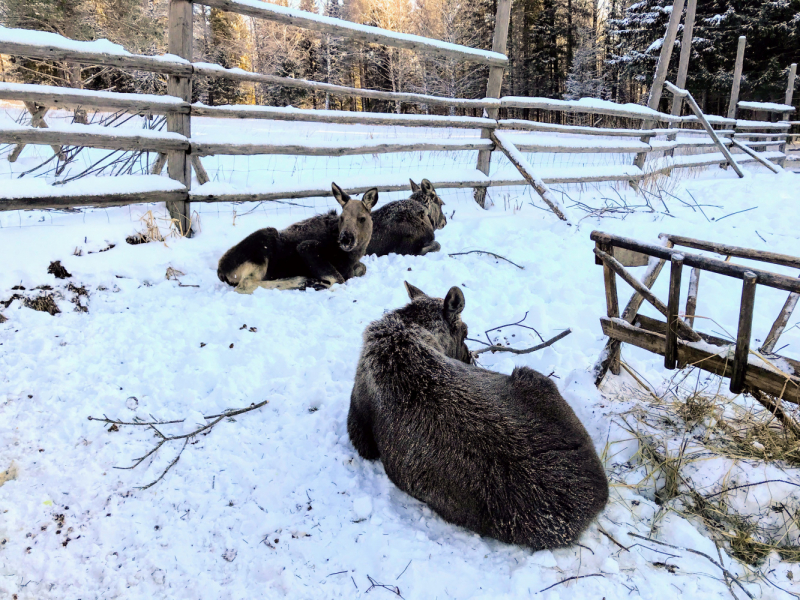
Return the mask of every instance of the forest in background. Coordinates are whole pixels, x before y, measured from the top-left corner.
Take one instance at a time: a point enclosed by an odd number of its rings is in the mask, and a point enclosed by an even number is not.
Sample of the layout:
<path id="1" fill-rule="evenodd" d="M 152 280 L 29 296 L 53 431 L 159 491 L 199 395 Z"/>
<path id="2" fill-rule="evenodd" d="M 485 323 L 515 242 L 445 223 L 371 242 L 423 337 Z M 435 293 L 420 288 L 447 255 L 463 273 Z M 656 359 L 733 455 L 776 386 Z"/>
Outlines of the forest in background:
<path id="1" fill-rule="evenodd" d="M 672 6 L 671 0 L 644 0 L 633 3 L 622 0 L 513 0 L 508 45 L 509 63 L 501 94 L 561 98 L 595 97 L 622 102 L 645 103 Z M 227 67 L 361 88 L 421 93 L 460 98 L 484 97 L 488 68 L 454 59 L 425 56 L 412 51 L 360 43 L 196 5 L 194 16 L 194 60 L 215 63 Z M 728 103 L 738 36 L 747 35 L 741 99 L 783 102 L 789 64 L 800 59 L 800 0 L 699 0 L 687 86 L 707 113 L 724 114 Z M 110 39 L 134 53 L 153 54 L 167 52 L 167 0 L 0 0 L 0 21 L 4 26 L 54 32 L 76 40 Z M 300 0 L 290 6 L 352 21 L 483 49 L 491 49 L 497 0 Z M 447 108 L 337 96 L 279 86 L 197 78 L 194 85 L 195 100 L 211 105 L 249 104 L 389 112 L 446 112 Z M 116 69 L 0 56 L 3 81 L 18 81 L 124 92 L 165 93 L 165 76 Z M 679 31 L 672 56 L 669 79 L 675 81 L 681 36 Z"/>

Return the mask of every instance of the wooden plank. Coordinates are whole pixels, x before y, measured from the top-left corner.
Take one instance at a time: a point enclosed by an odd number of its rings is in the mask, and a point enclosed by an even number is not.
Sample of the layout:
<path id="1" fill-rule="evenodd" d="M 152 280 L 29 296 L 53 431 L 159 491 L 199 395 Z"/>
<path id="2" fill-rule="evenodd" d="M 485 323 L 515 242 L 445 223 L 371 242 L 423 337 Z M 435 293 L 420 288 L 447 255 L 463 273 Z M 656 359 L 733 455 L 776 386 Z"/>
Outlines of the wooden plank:
<path id="1" fill-rule="evenodd" d="M 678 72 L 676 80 L 677 87 L 684 89 L 688 73 L 688 67 L 691 54 L 691 48 L 693 37 L 693 29 L 696 11 L 697 0 L 688 0 L 682 35 Z M 673 95 L 673 100 L 670 113 L 674 116 L 679 116 L 682 109 L 683 97 Z"/>
<path id="2" fill-rule="evenodd" d="M 649 288 L 640 282 L 618 261 L 610 254 L 599 249 L 600 245 L 599 243 L 593 252 L 601 259 L 604 266 L 620 276 L 629 285 L 663 315 L 668 317 L 668 306 L 655 296 Z M 689 325 L 679 320 L 675 328 L 682 337 L 694 341 L 701 341 L 699 335 L 691 329 Z"/>
<path id="3" fill-rule="evenodd" d="M 681 321 L 679 315 L 679 309 L 681 278 L 684 259 L 683 255 L 679 254 L 674 254 L 671 258 L 671 264 L 669 294 L 667 309 L 667 320 L 668 328 L 666 336 L 665 357 L 664 363 L 666 368 L 671 370 L 676 368 L 678 359 L 677 343 L 678 337 L 678 326 Z"/>
<path id="4" fill-rule="evenodd" d="M 464 128 L 471 129 L 496 127 L 496 122 L 487 118 L 455 117 L 429 115 L 415 115 L 345 111 L 314 110 L 263 106 L 208 106 L 201 104 L 192 104 L 191 109 L 192 116 L 201 117 L 250 119 L 262 119 L 282 121 L 289 121 L 386 126 Z"/>
<path id="5" fill-rule="evenodd" d="M 685 322 L 691 327 L 693 327 L 695 317 L 699 284 L 699 281 L 701 270 L 695 267 L 691 272 L 687 299 L 685 311 Z"/>
<path id="6" fill-rule="evenodd" d="M 166 98 L 162 101 L 157 97 L 123 93 L 93 93 L 82 90 L 52 86 L 0 83 L 0 99 L 33 102 L 38 105 L 50 108 L 65 109 L 88 108 L 100 110 L 123 110 L 136 114 L 165 114 L 169 112 L 189 113 L 190 105 L 185 102 L 173 102 Z"/>
<path id="7" fill-rule="evenodd" d="M 191 155 L 191 163 L 196 175 L 198 182 L 202 185 L 210 181 L 210 179 L 199 157 L 195 155 Z"/>
<path id="8" fill-rule="evenodd" d="M 733 81 L 727 114 L 727 118 L 735 118 L 741 81 L 746 40 L 746 36 L 740 36 L 738 42 Z"/>
<path id="9" fill-rule="evenodd" d="M 192 60 L 193 26 L 193 6 L 190 0 L 171 0 L 169 7 L 169 37 L 168 44 L 170 53 L 188 60 Z M 188 191 L 191 187 L 191 162 L 188 149 L 167 151 L 167 167 L 170 178 L 181 182 Z M 188 237 L 192 237 L 191 208 L 188 201 L 167 203 L 167 208 L 172 219 L 176 221 L 182 234 Z M 192 93 L 191 73 L 187 76 L 169 75 L 167 83 L 167 93 L 190 104 Z M 191 139 L 191 114 L 167 113 L 168 131 L 180 134 Z"/>
<path id="10" fill-rule="evenodd" d="M 108 149 L 158 151 L 180 151 L 185 152 L 190 147 L 189 140 L 143 135 L 121 135 L 110 133 L 83 132 L 79 130 L 85 127 L 79 125 L 74 127 L 66 126 L 55 129 L 42 129 L 16 126 L 6 128 L 0 127 L 0 142 L 4 143 L 41 144 L 53 146 L 68 145 Z"/>
<path id="11" fill-rule="evenodd" d="M 800 268 L 800 258 L 789 255 L 735 246 L 727 244 L 700 240 L 692 238 L 668 234 L 661 234 L 667 236 L 673 243 L 674 245 L 712 252 L 722 255 L 756 260 L 789 267 Z"/>
<path id="12" fill-rule="evenodd" d="M 607 307 L 607 316 L 610 318 L 618 318 L 620 315 L 619 311 L 618 294 L 616 283 L 616 275 L 605 261 L 603 265 L 604 281 L 604 285 Z M 620 375 L 620 364 L 619 355 L 611 358 L 609 368 L 614 375 Z M 613 258 L 614 249 L 610 246 L 603 246 L 597 244 L 594 252 L 601 252 L 607 256 Z"/>
<path id="13" fill-rule="evenodd" d="M 752 327 L 753 312 L 757 281 L 757 277 L 755 273 L 749 271 L 744 275 L 739 317 L 736 346 L 734 356 L 734 366 L 730 384 L 730 391 L 735 394 L 743 393 L 746 375 L 748 368 L 749 349 Z"/>
<path id="14" fill-rule="evenodd" d="M 499 106 L 500 101 L 496 99 L 467 99 L 440 97 L 431 95 L 401 92 L 393 92 L 363 89 L 279 76 L 248 72 L 240 69 L 228 69 L 209 63 L 193 63 L 194 73 L 208 78 L 255 82 L 317 91 L 337 95 L 434 105 L 453 106 L 465 108 L 479 109 Z"/>
<path id="15" fill-rule="evenodd" d="M 785 105 L 792 105 L 793 96 L 797 67 L 797 63 L 791 63 L 789 70 L 785 100 Z M 778 147 L 780 152 L 786 153 L 786 141 Z M 782 117 L 784 121 L 788 121 L 790 117 L 790 112 L 785 112 Z M 785 166 L 786 158 L 785 156 L 784 158 L 779 160 L 779 165 L 782 169 Z"/>
<path id="16" fill-rule="evenodd" d="M 680 95 L 684 97 L 695 114 L 709 135 L 714 141 L 728 162 L 740 178 L 745 176 L 732 156 L 724 143 L 720 139 L 705 117 L 700 108 L 690 93 L 684 89 L 680 89 L 668 82 L 665 82 L 666 87 L 674 94 Z"/>
<path id="17" fill-rule="evenodd" d="M 649 317 L 645 315 L 637 314 L 634 320 L 633 324 L 638 327 L 661 334 L 666 336 L 667 329 L 667 325 L 666 321 L 662 321 Z M 701 340 L 720 347 L 732 346 L 735 344 L 729 340 L 721 338 L 700 331 L 696 331 Z M 679 337 L 679 340 L 684 339 Z"/>
<path id="18" fill-rule="evenodd" d="M 750 364 L 745 375 L 745 385 L 794 403 L 800 404 L 800 378 L 791 374 L 784 374 L 765 366 Z M 620 319 L 612 320 L 602 316 L 600 320 L 604 334 L 623 343 L 628 343 L 662 356 L 665 352 L 666 340 L 664 335 L 637 328 Z M 725 355 L 715 354 L 693 346 L 693 342 L 678 341 L 678 359 L 681 364 L 693 365 L 703 370 L 725 377 L 731 377 L 733 370 L 732 361 Z"/>
<path id="19" fill-rule="evenodd" d="M 538 142 L 534 139 L 530 141 L 517 141 L 521 138 L 517 138 L 511 140 L 520 152 L 568 153 L 573 154 L 610 154 L 642 152 L 646 154 L 652 152 L 653 148 L 646 142 L 630 142 L 627 144 L 620 143 L 616 145 L 600 146 L 596 146 L 589 144 L 582 146 L 572 145 L 550 141 L 551 142 Z"/>
<path id="20" fill-rule="evenodd" d="M 506 155 L 509 160 L 518 170 L 523 177 L 534 189 L 540 196 L 556 216 L 563 221 L 568 222 L 560 203 L 541 179 L 534 175 L 533 170 L 530 165 L 524 157 L 511 142 L 507 139 L 505 134 L 495 130 L 491 135 L 492 140 L 496 143 L 497 147 Z"/>
<path id="21" fill-rule="evenodd" d="M 342 156 L 406 152 L 449 151 L 492 149 L 494 145 L 491 140 L 485 140 L 477 138 L 462 138 L 442 139 L 438 141 L 422 142 L 415 140 L 405 141 L 401 138 L 387 138 L 386 140 L 372 139 L 361 142 L 339 142 L 317 145 L 294 144 L 197 142 L 192 144 L 191 154 L 199 156 L 220 155 L 269 155 L 330 156 Z"/>
<path id="22" fill-rule="evenodd" d="M 83 51 L 73 49 L 75 42 L 64 38 L 65 44 L 40 45 L 0 40 L 0 53 L 15 56 L 23 56 L 45 60 L 74 62 L 92 65 L 98 65 L 160 73 L 188 76 L 192 71 L 191 64 L 166 59 L 159 57 L 129 54 L 116 54 L 89 50 Z M 60 36 L 54 36 L 55 42 Z"/>
<path id="23" fill-rule="evenodd" d="M 511 0 L 498 0 L 496 4 L 496 16 L 492 50 L 505 54 L 507 45 L 508 31 L 510 22 Z M 499 98 L 501 94 L 504 69 L 501 65 L 490 68 L 487 83 L 487 89 L 486 96 L 490 98 Z M 488 176 L 490 170 L 491 152 L 481 151 L 478 156 L 476 168 Z M 475 201 L 481 208 L 485 208 L 486 187 L 477 187 L 473 192 Z M 499 116 L 499 109 L 492 108 L 484 111 L 484 116 L 496 120 Z M 481 133 L 481 139 L 489 139 L 491 135 L 491 129 L 484 129 Z"/>
<path id="24" fill-rule="evenodd" d="M 778 173 L 782 170 L 778 166 L 769 161 L 760 154 L 748 146 L 740 142 L 736 139 L 732 139 L 731 141 L 733 145 L 740 149 L 755 159 L 756 161 L 765 166 L 774 173 Z"/>
<path id="25" fill-rule="evenodd" d="M 420 36 L 401 33 L 324 16 L 297 9 L 293 9 L 274 4 L 236 0 L 195 0 L 196 3 L 247 16 L 268 20 L 286 25 L 298 27 L 362 42 L 380 44 L 387 46 L 417 51 L 434 56 L 453 58 L 494 66 L 502 67 L 508 64 L 508 60 L 504 53 L 499 51 L 488 52 L 483 50 L 441 42 Z"/>
<path id="26" fill-rule="evenodd" d="M 167 161 L 167 153 L 159 153 L 157 159 L 154 163 L 151 169 L 150 173 L 156 175 L 160 175 Z"/>
<path id="27" fill-rule="evenodd" d="M 800 283 L 797 279 L 761 270 L 729 263 L 713 258 L 678 251 L 599 231 L 593 231 L 590 235 L 591 241 L 608 243 L 614 246 L 645 253 L 651 256 L 668 260 L 675 254 L 683 254 L 685 265 L 740 279 L 744 278 L 745 273 L 752 272 L 757 275 L 759 284 L 792 292 L 800 292 Z"/>
<path id="28" fill-rule="evenodd" d="M 37 197 L 24 197 L 5 199 L 0 199 L 0 211 L 21 210 L 61 209 L 83 206 L 96 206 L 100 207 L 119 206 L 134 204 L 185 201 L 187 197 L 187 191 L 154 191 L 148 192 L 125 194 L 92 195 L 78 196 L 74 195 Z"/>

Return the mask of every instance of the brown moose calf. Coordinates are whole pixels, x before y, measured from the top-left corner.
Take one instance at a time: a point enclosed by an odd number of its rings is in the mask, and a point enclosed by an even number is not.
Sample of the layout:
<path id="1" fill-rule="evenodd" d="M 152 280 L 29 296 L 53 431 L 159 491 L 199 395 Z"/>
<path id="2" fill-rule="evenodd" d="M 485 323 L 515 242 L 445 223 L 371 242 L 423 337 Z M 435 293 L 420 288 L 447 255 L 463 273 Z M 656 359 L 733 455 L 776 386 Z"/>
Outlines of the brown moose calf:
<path id="1" fill-rule="evenodd" d="M 585 429 L 549 378 L 527 367 L 517 367 L 509 377 L 470 364 L 471 355 L 464 343 L 468 328 L 459 318 L 466 302 L 459 287 L 451 288 L 444 300 L 430 297 L 406 283 L 411 302 L 370 324 L 365 331 L 348 417 L 348 434 L 359 455 L 369 460 L 381 459 L 388 477 L 403 491 L 424 502 L 447 521 L 492 538 L 538 550 L 571 545 L 604 507 L 608 498 L 608 485 L 602 464 Z"/>
<path id="2" fill-rule="evenodd" d="M 303 289 L 308 286 L 326 287 L 366 273 L 366 266 L 360 262 L 371 239 L 373 225 L 371 211 L 378 199 L 378 191 L 374 188 L 366 192 L 361 201 L 353 200 L 333 182 L 332 189 L 335 198 L 342 207 L 342 212 L 339 216 L 333 211 L 298 222 L 281 231 L 271 228 L 258 230 L 227 251 L 219 261 L 217 274 L 220 280 L 236 287 L 236 292 L 251 293 L 258 287 L 278 289 Z"/>
<path id="3" fill-rule="evenodd" d="M 410 179 L 412 194 L 408 199 L 391 202 L 373 212 L 373 234 L 366 251 L 367 255 L 385 256 L 392 253 L 407 255 L 422 255 L 440 250 L 441 246 L 435 239 L 435 230 L 441 229 L 448 223 L 441 209 L 443 204 L 429 180 L 423 179 L 420 186 Z"/>

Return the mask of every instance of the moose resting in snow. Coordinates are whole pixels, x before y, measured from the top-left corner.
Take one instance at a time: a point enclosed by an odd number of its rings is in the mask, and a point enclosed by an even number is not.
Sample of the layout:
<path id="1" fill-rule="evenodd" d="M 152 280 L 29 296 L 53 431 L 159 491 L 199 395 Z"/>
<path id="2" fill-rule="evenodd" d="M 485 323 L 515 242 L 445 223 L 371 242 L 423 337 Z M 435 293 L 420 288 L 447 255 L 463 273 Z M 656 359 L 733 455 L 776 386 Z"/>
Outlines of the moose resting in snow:
<path id="1" fill-rule="evenodd" d="M 327 287 L 365 273 L 367 267 L 360 262 L 372 236 L 372 217 L 370 212 L 378 199 L 378 190 L 374 188 L 366 192 L 361 201 L 353 200 L 333 182 L 332 193 L 343 209 L 340 217 L 333 211 L 298 222 L 281 231 L 271 228 L 258 230 L 227 251 L 220 260 L 217 273 L 220 280 L 236 287 L 238 293 L 251 293 L 258 287 L 277 289 L 304 289 L 309 285 Z"/>
<path id="2" fill-rule="evenodd" d="M 373 212 L 373 234 L 366 251 L 367 255 L 385 256 L 391 253 L 409 255 L 421 255 L 440 250 L 441 246 L 435 239 L 435 230 L 441 229 L 448 223 L 441 209 L 443 204 L 429 180 L 423 179 L 420 186 L 410 179 L 412 194 L 408 199 L 391 202 Z"/>
<path id="3" fill-rule="evenodd" d="M 348 434 L 359 455 L 369 460 L 381 459 L 388 477 L 403 491 L 424 502 L 446 520 L 486 536 L 538 550 L 571 545 L 607 503 L 608 484 L 592 440 L 551 379 L 531 369 L 520 366 L 509 376 L 473 366 L 466 344 L 467 326 L 459 318 L 466 302 L 459 287 L 451 288 L 444 300 L 430 297 L 406 282 L 411 303 L 370 324 L 365 331 L 348 417 Z"/>

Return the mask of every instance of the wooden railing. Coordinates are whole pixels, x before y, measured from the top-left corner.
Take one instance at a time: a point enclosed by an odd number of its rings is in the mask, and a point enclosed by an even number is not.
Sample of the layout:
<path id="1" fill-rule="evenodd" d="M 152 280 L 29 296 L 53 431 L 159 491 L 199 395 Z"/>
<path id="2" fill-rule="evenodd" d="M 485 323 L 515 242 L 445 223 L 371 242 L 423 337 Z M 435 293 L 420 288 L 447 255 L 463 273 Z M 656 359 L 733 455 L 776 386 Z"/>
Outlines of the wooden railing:
<path id="1" fill-rule="evenodd" d="M 138 193 L 105 192 L 99 182 L 93 194 L 62 194 L 63 187 L 56 187 L 51 197 L 0 196 L 0 210 L 88 205 L 110 205 L 164 201 L 183 231 L 191 231 L 190 201 L 215 202 L 293 198 L 331 195 L 317 184 L 277 192 L 272 184 L 269 189 L 223 194 L 190 189 L 193 167 L 201 184 L 208 180 L 199 158 L 211 155 L 281 154 L 315 156 L 338 156 L 418 151 L 478 151 L 477 168 L 454 177 L 431 178 L 436 187 L 472 187 L 480 191 L 492 186 L 531 184 L 558 217 L 567 220 L 547 184 L 629 180 L 633 185 L 655 173 L 670 173 L 673 169 L 731 163 L 726 147 L 734 146 L 746 152 L 753 146 L 764 147 L 785 144 L 787 125 L 759 123 L 759 128 L 778 128 L 779 134 L 758 133 L 746 122 L 709 116 L 710 127 L 719 128 L 709 135 L 697 130 L 675 139 L 679 126 L 695 127 L 699 118 L 668 115 L 639 105 L 623 105 L 592 99 L 576 101 L 498 96 L 507 59 L 503 54 L 510 0 L 499 0 L 494 51 L 485 51 L 371 27 L 253 0 L 199 0 L 195 3 L 365 42 L 403 48 L 437 56 L 445 56 L 490 66 L 486 99 L 461 99 L 410 93 L 369 90 L 223 68 L 214 64 L 192 62 L 192 1 L 172 0 L 169 11 L 169 55 L 139 56 L 106 42 L 77 42 L 55 34 L 0 28 L 0 53 L 27 57 L 164 73 L 168 76 L 168 96 L 101 92 L 27 84 L 0 83 L 0 99 L 22 100 L 34 116 L 31 126 L 0 125 L 0 143 L 18 144 L 9 160 L 15 160 L 24 144 L 50 144 L 57 153 L 63 145 L 159 152 L 158 173 L 166 161 L 169 177 L 183 187 L 151 175 Z M 392 114 L 249 106 L 209 106 L 191 103 L 191 84 L 195 76 L 267 83 L 335 94 L 435 106 L 454 106 L 467 111 L 480 111 L 484 116 L 460 117 L 419 114 Z M 249 143 L 232 140 L 203 141 L 192 139 L 191 116 L 408 127 L 435 127 L 478 130 L 481 136 L 446 139 L 418 138 L 380 138 L 358 143 Z M 137 114 L 166 114 L 168 132 L 135 131 L 80 125 L 47 126 L 43 116 L 48 108 L 122 110 Z M 651 168 L 626 165 L 563 172 L 534 169 L 519 152 L 598 154 L 665 154 L 665 158 Z M 640 125 L 664 123 L 671 129 L 582 127 L 499 117 L 500 110 L 527 109 L 629 120 Z M 489 159 L 494 151 L 505 153 L 516 173 L 488 177 Z M 408 184 L 384 178 L 369 185 L 383 191 L 409 189 Z M 737 154 L 736 162 L 779 158 L 776 152 L 759 153 Z M 723 150 L 694 156 L 666 157 L 679 148 Z M 355 192 L 364 186 L 361 182 L 350 189 Z"/>

